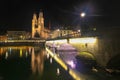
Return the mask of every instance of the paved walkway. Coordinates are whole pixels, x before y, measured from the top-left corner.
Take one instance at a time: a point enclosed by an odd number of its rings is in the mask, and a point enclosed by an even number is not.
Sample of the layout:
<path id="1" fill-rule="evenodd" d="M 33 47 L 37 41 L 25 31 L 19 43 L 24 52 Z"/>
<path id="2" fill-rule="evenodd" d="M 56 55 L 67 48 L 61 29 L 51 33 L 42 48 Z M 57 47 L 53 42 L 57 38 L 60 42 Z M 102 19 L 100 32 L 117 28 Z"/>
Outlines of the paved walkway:
<path id="1" fill-rule="evenodd" d="M 77 50 L 70 45 L 68 44 L 61 44 L 63 45 L 59 45 L 59 47 L 55 45 L 53 46 L 55 47 L 49 48 L 51 49 L 46 48 L 47 52 L 50 53 L 53 58 L 67 71 L 68 71 L 71 76 L 76 80 L 110 80 L 110 76 L 105 73 L 104 72 L 99 70 L 98 72 L 95 68 L 92 72 L 92 70 L 87 73 L 83 73 L 79 72 L 75 67 L 74 69 L 74 64 L 76 53 L 77 55 Z M 58 51 L 55 50 L 56 47 Z"/>

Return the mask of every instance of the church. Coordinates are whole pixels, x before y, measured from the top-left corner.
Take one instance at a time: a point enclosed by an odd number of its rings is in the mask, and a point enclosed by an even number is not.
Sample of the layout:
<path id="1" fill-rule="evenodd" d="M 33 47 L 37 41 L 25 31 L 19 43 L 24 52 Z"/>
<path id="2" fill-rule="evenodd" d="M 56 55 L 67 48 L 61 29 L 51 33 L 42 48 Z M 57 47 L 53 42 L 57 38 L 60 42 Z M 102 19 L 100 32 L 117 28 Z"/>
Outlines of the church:
<path id="1" fill-rule="evenodd" d="M 44 19 L 43 12 L 41 10 L 39 14 L 38 17 L 36 13 L 33 14 L 32 25 L 32 39 L 47 39 L 49 37 L 49 33 L 50 31 L 44 27 Z"/>

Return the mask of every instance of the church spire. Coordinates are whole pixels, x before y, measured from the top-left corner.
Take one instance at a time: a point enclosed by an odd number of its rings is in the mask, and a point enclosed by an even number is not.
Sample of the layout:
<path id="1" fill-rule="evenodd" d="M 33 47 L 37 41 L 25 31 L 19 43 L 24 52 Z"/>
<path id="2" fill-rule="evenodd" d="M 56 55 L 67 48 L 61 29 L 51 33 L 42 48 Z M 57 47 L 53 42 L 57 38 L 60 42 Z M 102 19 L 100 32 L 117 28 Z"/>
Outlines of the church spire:
<path id="1" fill-rule="evenodd" d="M 44 12 L 40 11 L 39 16 L 41 19 L 43 17 L 43 13 Z"/>

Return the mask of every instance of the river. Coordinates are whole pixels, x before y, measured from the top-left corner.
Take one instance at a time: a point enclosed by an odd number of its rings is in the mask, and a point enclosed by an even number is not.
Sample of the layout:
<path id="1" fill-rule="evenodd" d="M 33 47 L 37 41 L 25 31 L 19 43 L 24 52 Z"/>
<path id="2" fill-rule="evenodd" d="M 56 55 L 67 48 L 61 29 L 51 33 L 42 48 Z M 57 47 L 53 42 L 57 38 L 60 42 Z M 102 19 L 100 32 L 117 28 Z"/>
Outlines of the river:
<path id="1" fill-rule="evenodd" d="M 73 80 L 71 76 L 68 73 L 68 72 L 63 69 L 56 61 L 46 54 L 45 48 L 41 45 L 31 46 L 25 46 L 27 45 L 22 46 L 16 45 L 18 46 L 0 46 L 0 80 Z"/>

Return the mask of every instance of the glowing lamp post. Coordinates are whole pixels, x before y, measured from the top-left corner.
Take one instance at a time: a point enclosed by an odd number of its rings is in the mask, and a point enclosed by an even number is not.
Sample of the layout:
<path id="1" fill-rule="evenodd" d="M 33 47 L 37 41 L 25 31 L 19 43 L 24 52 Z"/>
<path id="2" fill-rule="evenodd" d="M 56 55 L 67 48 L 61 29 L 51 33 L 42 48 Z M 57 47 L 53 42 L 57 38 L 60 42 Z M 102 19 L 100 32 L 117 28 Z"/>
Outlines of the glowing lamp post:
<path id="1" fill-rule="evenodd" d="M 83 13 L 80 13 L 80 16 L 83 20 L 82 21 L 86 20 L 82 18 L 85 18 L 86 17 L 86 13 L 85 12 L 81 12 Z M 83 29 L 80 35 L 85 33 L 83 31 L 84 31 L 84 27 Z M 83 25 L 81 26 L 84 26 L 84 22 L 83 23 L 81 22 Z"/>
<path id="2" fill-rule="evenodd" d="M 86 16 L 86 13 L 83 12 L 79 15 L 83 18 Z"/>
<path id="3" fill-rule="evenodd" d="M 57 29 L 58 35 L 59 38 L 60 36 L 60 29 Z"/>

